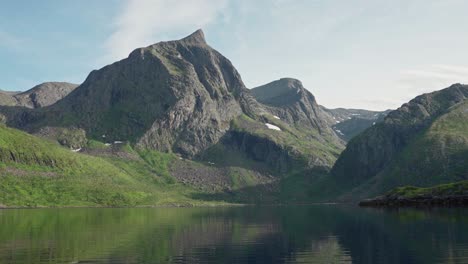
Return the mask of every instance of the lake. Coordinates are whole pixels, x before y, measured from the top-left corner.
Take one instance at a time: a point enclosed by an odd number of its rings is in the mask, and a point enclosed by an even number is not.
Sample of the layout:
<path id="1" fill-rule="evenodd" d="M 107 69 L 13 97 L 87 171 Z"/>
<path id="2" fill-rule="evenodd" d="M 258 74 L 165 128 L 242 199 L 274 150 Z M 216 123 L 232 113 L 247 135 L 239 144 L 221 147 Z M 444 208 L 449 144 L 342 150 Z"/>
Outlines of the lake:
<path id="1" fill-rule="evenodd" d="M 81 208 L 59 209 L 16 209 L 0 210 L 0 263 L 393 263 L 468 263 L 468 209 L 408 209 L 390 210 L 331 205 L 310 206 L 245 207 L 187 208 L 171 208 L 89 209 Z"/>

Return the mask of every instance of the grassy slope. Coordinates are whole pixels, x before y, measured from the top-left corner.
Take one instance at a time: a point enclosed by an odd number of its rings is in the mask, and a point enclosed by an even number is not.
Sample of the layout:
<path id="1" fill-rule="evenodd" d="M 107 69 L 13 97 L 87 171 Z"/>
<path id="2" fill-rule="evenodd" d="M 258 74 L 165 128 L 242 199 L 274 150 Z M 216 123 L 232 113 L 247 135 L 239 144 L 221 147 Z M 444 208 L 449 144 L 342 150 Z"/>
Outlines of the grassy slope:
<path id="1" fill-rule="evenodd" d="M 468 181 L 462 181 L 458 182 L 438 185 L 431 187 L 423 188 L 411 186 L 398 187 L 386 193 L 386 196 L 397 196 L 401 198 L 412 198 L 420 196 L 445 196 L 468 195 Z"/>
<path id="2" fill-rule="evenodd" d="M 47 141 L 17 130 L 0 125 L 0 204 L 11 206 L 122 206 L 180 204 L 199 204 L 204 202 L 191 199 L 196 191 L 188 187 L 174 183 L 167 171 L 168 164 L 174 157 L 170 154 L 163 154 L 156 152 L 145 152 L 140 155 L 145 159 L 126 160 L 115 157 L 109 158 L 91 156 L 79 153 L 75 153 L 52 142 Z M 101 148 L 106 147 L 94 141 L 92 144 Z M 128 151 L 133 151 L 129 146 Z"/>

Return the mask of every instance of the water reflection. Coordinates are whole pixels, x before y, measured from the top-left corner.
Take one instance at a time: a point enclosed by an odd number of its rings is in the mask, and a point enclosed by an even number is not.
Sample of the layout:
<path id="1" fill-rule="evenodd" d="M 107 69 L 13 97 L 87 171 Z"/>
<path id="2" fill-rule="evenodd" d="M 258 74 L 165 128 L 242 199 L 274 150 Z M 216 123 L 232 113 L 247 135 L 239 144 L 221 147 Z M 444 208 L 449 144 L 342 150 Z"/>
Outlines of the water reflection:
<path id="1" fill-rule="evenodd" d="M 290 207 L 200 208 L 146 208 L 124 209 L 58 209 L 0 210 L 0 263 L 468 263 L 468 213 L 462 209 L 438 209 L 429 211 L 408 209 L 400 210 L 381 210 L 336 206 Z"/>

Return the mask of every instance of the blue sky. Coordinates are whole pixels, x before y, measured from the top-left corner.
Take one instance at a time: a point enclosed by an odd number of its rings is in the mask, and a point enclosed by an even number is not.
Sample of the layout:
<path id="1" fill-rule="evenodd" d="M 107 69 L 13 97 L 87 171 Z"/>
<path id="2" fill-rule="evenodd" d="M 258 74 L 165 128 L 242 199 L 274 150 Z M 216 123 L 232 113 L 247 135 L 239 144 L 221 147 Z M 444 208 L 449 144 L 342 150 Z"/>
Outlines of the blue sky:
<path id="1" fill-rule="evenodd" d="M 202 27 L 209 44 L 230 59 L 239 71 L 248 87 L 254 87 L 284 77 L 298 78 L 316 97 L 319 103 L 329 107 L 345 107 L 379 109 L 395 108 L 418 94 L 440 89 L 457 82 L 468 83 L 468 15 L 468 1 L 458 0 L 356 0 L 352 1 L 336 0 L 135 0 L 72 1 L 48 0 L 32 1 L 4 1 L 0 6 L 0 90 L 25 90 L 43 81 L 65 81 L 81 83 L 92 70 L 126 57 L 133 49 L 160 41 L 181 38 Z"/>

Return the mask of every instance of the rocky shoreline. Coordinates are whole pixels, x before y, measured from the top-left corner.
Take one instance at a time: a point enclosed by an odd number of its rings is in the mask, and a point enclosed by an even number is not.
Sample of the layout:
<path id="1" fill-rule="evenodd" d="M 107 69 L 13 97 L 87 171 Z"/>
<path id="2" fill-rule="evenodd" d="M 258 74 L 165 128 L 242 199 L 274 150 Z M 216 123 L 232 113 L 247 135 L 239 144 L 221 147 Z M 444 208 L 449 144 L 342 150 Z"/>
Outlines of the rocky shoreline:
<path id="1" fill-rule="evenodd" d="M 422 195 L 424 196 L 408 197 L 390 197 L 384 196 L 378 197 L 371 199 L 367 199 L 359 202 L 359 206 L 366 207 L 389 207 L 424 206 L 445 206 L 449 207 L 456 206 L 468 206 L 468 195 L 458 195 L 440 196 Z"/>

